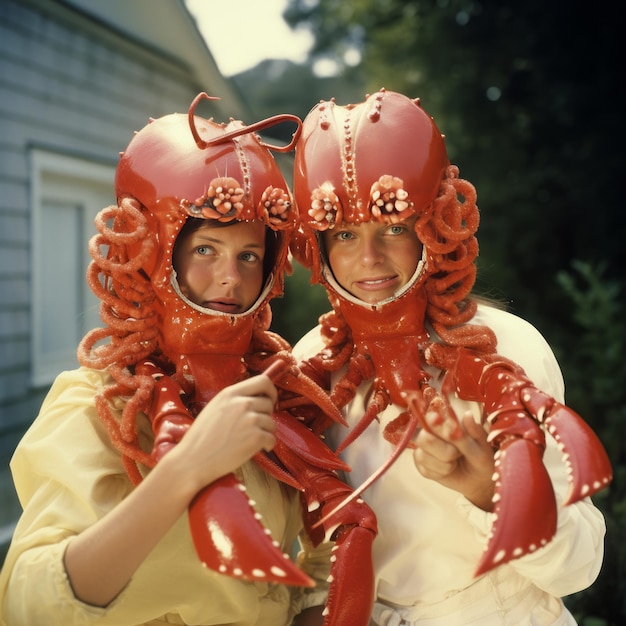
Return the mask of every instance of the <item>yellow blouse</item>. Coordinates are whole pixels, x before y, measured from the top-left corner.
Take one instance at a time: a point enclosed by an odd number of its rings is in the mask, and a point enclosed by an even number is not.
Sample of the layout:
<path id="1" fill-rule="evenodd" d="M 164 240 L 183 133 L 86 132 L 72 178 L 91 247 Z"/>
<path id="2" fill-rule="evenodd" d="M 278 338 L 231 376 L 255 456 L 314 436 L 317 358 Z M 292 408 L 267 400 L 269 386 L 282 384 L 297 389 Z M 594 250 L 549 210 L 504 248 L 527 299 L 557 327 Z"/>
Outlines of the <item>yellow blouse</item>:
<path id="1" fill-rule="evenodd" d="M 260 582 L 244 582 L 218 574 L 202 566 L 194 550 L 185 514 L 154 549 L 119 596 L 106 609 L 88 605 L 75 598 L 63 567 L 63 555 L 69 541 L 116 506 L 133 488 L 125 472 L 119 453 L 112 445 L 94 406 L 94 395 L 107 381 L 104 372 L 82 368 L 59 375 L 43 404 L 40 413 L 18 446 L 11 462 L 16 490 L 24 511 L 19 521 L 0 576 L 0 626 L 38 626 L 98 624 L 119 626 L 164 624 L 260 626 L 289 625 L 301 599 L 301 590 Z M 302 526 L 299 498 L 262 473 L 253 462 L 241 468 L 249 495 L 255 502 L 265 524 L 285 552 L 290 552 Z M 140 427 L 141 437 L 148 450 L 152 442 L 148 419 Z"/>

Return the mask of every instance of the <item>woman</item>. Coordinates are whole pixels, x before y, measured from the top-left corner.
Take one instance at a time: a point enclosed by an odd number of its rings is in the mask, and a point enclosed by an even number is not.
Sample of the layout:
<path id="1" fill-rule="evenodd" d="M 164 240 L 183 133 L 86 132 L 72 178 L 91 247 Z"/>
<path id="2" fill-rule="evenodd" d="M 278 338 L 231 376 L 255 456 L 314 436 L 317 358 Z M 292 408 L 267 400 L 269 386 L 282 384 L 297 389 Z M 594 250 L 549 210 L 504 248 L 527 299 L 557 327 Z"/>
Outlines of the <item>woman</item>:
<path id="1" fill-rule="evenodd" d="M 383 89 L 361 103 L 344 107 L 323 101 L 307 115 L 296 151 L 293 194 L 301 217 L 301 232 L 293 247 L 294 255 L 312 271 L 312 280 L 325 285 L 333 310 L 293 348 L 306 370 L 329 386 L 350 427 L 329 423 L 326 439 L 352 469 L 345 478 L 354 489 L 366 484 L 362 496 L 377 514 L 379 533 L 373 548 L 377 599 L 370 623 L 378 625 L 430 625 L 575 624 L 560 598 L 592 584 L 602 564 L 604 520 L 587 496 L 608 484 L 612 473 L 604 450 L 579 417 L 563 406 L 563 382 L 559 367 L 547 343 L 529 323 L 471 296 L 476 270 L 478 212 L 474 188 L 449 164 L 443 138 L 418 101 Z M 537 426 L 541 415 L 571 456 L 567 467 L 554 438 Z M 571 506 L 556 508 L 566 498 L 569 471 L 575 476 Z M 589 480 L 595 490 L 584 492 Z"/>
<path id="2" fill-rule="evenodd" d="M 298 476 L 301 430 L 310 432 L 281 407 L 285 401 L 297 410 L 304 403 L 331 406 L 323 394 L 293 365 L 288 344 L 268 329 L 271 317 L 267 302 L 282 291 L 290 232 L 296 222 L 287 186 L 267 146 L 253 132 L 282 121 L 301 121 L 284 115 L 247 127 L 235 120 L 227 126 L 195 116 L 195 107 L 207 94 L 199 94 L 186 115 L 168 115 L 153 121 L 132 138 L 115 173 L 118 204 L 102 211 L 96 221 L 100 233 L 91 242 L 90 286 L 100 298 L 104 327 L 87 333 L 77 351 L 82 368 L 59 375 L 43 404 L 41 412 L 17 448 L 11 466 L 23 509 L 0 577 L 1 624 L 36 626 L 40 624 L 225 624 L 277 626 L 291 624 L 301 594 L 288 585 L 308 586 L 313 582 L 286 558 L 303 526 L 299 492 L 309 492 Z M 329 452 L 324 459 L 333 467 L 342 467 Z M 306 470 L 328 473 L 309 462 Z M 272 363 L 272 378 L 262 373 Z"/>

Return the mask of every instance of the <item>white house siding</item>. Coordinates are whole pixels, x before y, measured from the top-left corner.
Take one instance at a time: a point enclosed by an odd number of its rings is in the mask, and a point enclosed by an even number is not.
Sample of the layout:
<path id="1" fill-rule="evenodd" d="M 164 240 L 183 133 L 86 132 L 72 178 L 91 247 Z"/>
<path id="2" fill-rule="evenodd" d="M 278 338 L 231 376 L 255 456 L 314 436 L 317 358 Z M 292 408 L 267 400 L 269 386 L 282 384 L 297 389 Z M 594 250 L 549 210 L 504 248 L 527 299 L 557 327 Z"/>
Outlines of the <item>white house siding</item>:
<path id="1" fill-rule="evenodd" d="M 176 111 L 185 113 L 192 98 L 201 90 L 211 91 L 214 85 L 199 84 L 198 72 L 176 56 L 176 50 L 164 51 L 120 31 L 64 2 L 49 0 L 0 0 L 0 463 L 0 544 L 16 515 L 17 507 L 6 468 L 10 455 L 21 435 L 36 415 L 48 385 L 33 385 L 30 357 L 32 320 L 31 291 L 31 205 L 33 154 L 42 153 L 114 170 L 120 152 L 130 140 L 133 132 L 146 124 L 149 116 L 156 117 Z M 186 12 L 177 25 L 189 24 L 189 39 L 200 38 Z M 169 0 L 169 9 L 184 11 L 182 2 Z M 217 87 L 223 86 L 224 78 L 215 76 Z M 204 72 L 201 81 L 206 82 L 208 74 Z M 132 23 L 124 31 L 132 33 Z"/>

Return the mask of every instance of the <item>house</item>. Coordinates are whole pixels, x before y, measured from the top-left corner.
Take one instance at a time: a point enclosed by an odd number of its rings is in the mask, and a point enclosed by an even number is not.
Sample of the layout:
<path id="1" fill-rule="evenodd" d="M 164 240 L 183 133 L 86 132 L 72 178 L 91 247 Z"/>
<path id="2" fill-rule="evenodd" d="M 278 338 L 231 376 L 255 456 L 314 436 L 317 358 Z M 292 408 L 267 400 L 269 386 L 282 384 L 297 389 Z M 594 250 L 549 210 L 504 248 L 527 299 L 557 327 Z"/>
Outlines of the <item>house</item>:
<path id="1" fill-rule="evenodd" d="M 183 0 L 0 0 L 0 545 L 8 542 L 19 510 L 7 466 L 13 449 L 35 416 L 52 381 L 61 370 L 77 367 L 76 346 L 87 329 L 100 325 L 98 304 L 84 281 L 88 259 L 87 241 L 95 231 L 93 218 L 100 209 L 114 203 L 113 179 L 120 152 L 149 118 L 175 112 L 185 113 L 195 95 L 202 90 L 222 100 L 200 103 L 198 114 L 225 122 L 231 117 L 252 122 L 249 110 L 234 87 L 220 73 Z"/>

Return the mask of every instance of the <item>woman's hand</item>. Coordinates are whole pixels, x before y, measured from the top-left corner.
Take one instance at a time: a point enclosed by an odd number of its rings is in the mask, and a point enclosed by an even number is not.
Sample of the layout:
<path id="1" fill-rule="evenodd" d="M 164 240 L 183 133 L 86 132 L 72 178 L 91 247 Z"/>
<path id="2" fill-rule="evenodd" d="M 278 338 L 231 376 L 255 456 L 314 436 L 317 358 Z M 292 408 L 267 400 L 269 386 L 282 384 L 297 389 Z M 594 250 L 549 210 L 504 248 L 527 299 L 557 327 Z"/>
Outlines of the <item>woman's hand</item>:
<path id="1" fill-rule="evenodd" d="M 272 415 L 277 397 L 276 389 L 268 377 L 262 374 L 232 385 L 219 392 L 200 412 L 186 434 L 174 449 L 168 453 L 168 457 L 175 455 L 177 465 L 184 466 L 189 479 L 198 490 L 218 478 L 236 469 L 261 450 L 271 451 L 275 444 L 274 430 L 275 426 Z M 169 458 L 170 465 L 175 459 Z"/>
<path id="2" fill-rule="evenodd" d="M 459 492 L 475 505 L 486 511 L 493 511 L 492 501 L 494 490 L 493 476 L 494 470 L 494 450 L 487 440 L 487 434 L 482 425 L 476 422 L 471 412 L 467 411 L 459 422 L 453 413 L 444 417 L 434 411 L 428 411 L 425 417 L 428 428 L 421 428 L 415 441 L 414 461 L 417 468 L 424 477 L 434 480 L 447 487 Z"/>

